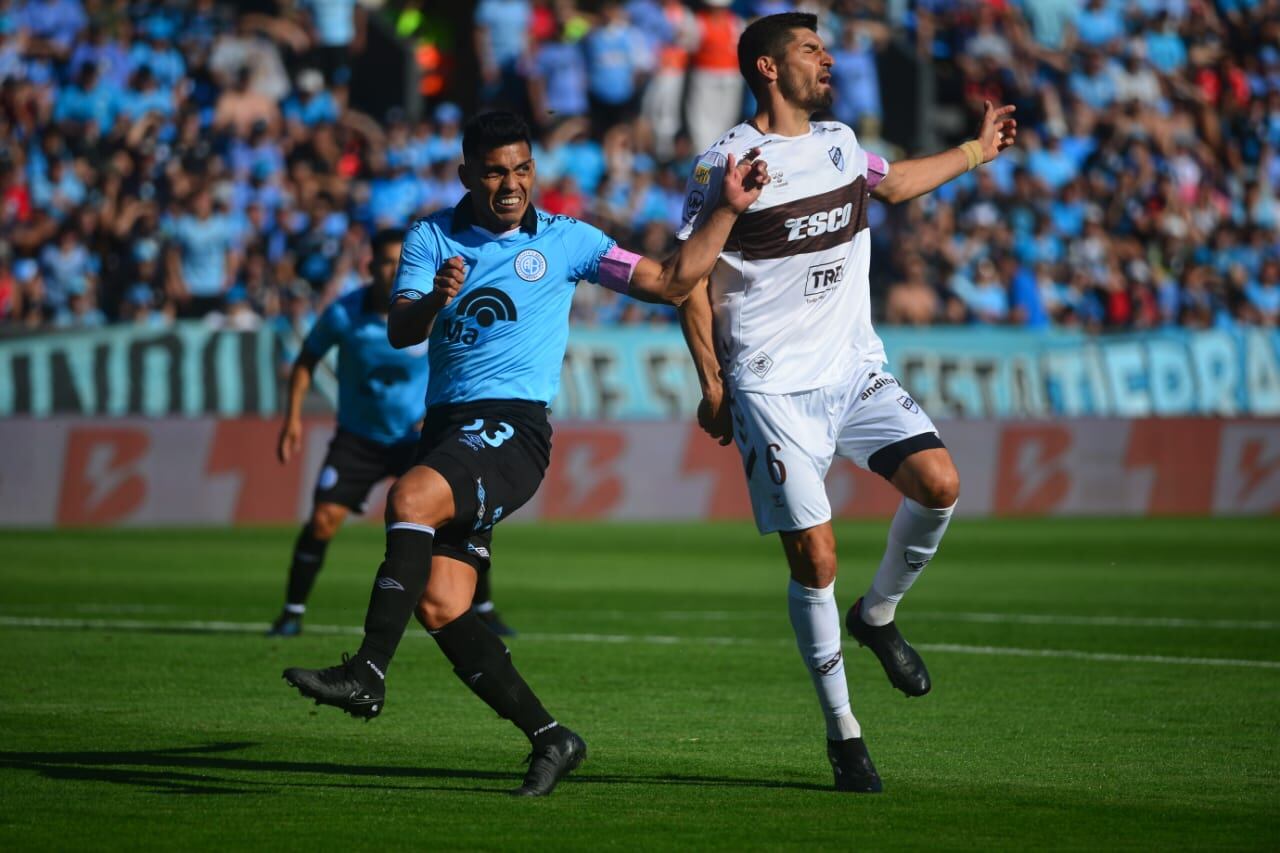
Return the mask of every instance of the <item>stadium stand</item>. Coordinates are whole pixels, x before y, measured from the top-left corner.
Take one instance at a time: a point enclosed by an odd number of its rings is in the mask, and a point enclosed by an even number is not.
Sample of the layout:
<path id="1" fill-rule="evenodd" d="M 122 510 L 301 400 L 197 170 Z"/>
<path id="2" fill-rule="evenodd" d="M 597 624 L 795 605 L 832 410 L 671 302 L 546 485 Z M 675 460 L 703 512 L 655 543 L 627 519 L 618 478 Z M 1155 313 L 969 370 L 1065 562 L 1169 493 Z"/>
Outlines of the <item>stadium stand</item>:
<path id="1" fill-rule="evenodd" d="M 889 0 L 630 2 L 479 0 L 474 9 L 474 45 L 442 45 L 431 2 L 388 2 L 371 11 L 356 3 L 282 3 L 275 14 L 247 13 L 210 0 L 162 3 L 62 0 L 0 0 L 0 327 L 10 331 L 130 323 L 162 326 L 182 317 L 201 317 L 215 327 L 305 329 L 319 308 L 358 283 L 370 233 L 454 203 L 461 192 L 454 176 L 463 111 L 443 96 L 460 78 L 463 53 L 479 58 L 475 103 L 524 109 L 539 129 L 540 208 L 591 220 L 648 255 L 664 252 L 679 221 L 683 184 L 702 145 L 750 108 L 732 57 L 737 33 L 749 18 L 795 7 L 820 12 L 824 38 L 837 59 L 835 116 L 857 129 L 863 146 L 897 158 L 910 140 L 886 140 L 882 72 L 889 50 L 905 51 L 934 70 L 940 145 L 969 132 L 985 99 L 1016 103 L 1021 132 L 1017 152 L 901 209 L 874 208 L 874 283 L 882 323 L 981 324 L 1109 330 L 1275 326 L 1280 318 L 1280 0 Z M 378 15 L 415 50 L 425 107 L 416 121 L 399 109 L 372 118 L 351 107 L 347 63 L 365 48 L 366 15 Z M 580 324 L 670 323 L 674 313 L 585 290 L 573 316 Z"/>

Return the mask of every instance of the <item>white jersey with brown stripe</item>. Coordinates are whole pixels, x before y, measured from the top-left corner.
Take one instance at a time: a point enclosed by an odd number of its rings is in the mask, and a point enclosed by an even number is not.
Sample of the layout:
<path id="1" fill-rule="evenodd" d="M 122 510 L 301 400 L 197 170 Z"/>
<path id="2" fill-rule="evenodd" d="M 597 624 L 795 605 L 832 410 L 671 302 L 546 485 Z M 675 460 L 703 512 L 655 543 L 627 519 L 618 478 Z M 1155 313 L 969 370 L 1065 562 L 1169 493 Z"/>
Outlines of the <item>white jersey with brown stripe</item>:
<path id="1" fill-rule="evenodd" d="M 749 124 L 738 125 L 707 153 L 742 155 L 758 146 L 772 178 L 755 204 L 739 216 L 712 275 L 710 289 L 719 359 L 732 388 L 761 393 L 791 393 L 845 382 L 865 362 L 884 363 L 884 347 L 872 327 L 869 291 L 868 158 L 851 129 L 839 122 L 812 122 L 810 133 L 796 138 L 762 134 Z"/>

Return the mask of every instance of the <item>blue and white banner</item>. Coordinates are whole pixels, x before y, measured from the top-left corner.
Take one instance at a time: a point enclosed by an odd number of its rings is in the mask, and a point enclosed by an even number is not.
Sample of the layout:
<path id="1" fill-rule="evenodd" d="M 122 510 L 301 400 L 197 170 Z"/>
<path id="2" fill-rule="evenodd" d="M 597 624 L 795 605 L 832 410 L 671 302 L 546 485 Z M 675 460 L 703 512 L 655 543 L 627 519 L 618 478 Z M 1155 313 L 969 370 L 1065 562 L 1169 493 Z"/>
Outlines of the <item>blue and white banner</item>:
<path id="1" fill-rule="evenodd" d="M 1271 416 L 1280 414 L 1280 331 L 1259 329 L 1191 331 L 1173 329 L 1130 335 L 1090 336 L 1079 333 L 948 327 L 883 331 L 891 371 L 935 419 L 1076 417 Z M 159 330 L 123 326 L 78 333 L 58 333 L 0 339 L 0 417 L 66 415 L 123 416 L 272 415 L 278 410 L 284 363 L 294 345 L 270 330 L 250 332 L 219 331 L 194 321 Z M 562 372 L 561 391 L 552 407 L 557 419 L 638 420 L 691 417 L 700 397 L 696 376 L 678 327 L 579 327 L 572 330 Z"/>

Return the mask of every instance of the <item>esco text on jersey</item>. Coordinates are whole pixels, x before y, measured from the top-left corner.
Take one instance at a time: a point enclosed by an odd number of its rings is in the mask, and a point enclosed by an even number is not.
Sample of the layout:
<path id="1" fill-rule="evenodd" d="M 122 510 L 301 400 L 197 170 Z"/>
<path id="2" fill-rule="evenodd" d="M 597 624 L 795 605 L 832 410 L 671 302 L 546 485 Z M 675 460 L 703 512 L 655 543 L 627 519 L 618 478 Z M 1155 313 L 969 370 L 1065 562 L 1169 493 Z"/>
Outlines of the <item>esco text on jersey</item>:
<path id="1" fill-rule="evenodd" d="M 852 203 L 847 203 L 841 207 L 834 208 L 829 211 L 820 211 L 812 214 L 787 219 L 784 224 L 789 230 L 787 241 L 792 241 L 837 231 L 849 224 L 852 214 Z"/>

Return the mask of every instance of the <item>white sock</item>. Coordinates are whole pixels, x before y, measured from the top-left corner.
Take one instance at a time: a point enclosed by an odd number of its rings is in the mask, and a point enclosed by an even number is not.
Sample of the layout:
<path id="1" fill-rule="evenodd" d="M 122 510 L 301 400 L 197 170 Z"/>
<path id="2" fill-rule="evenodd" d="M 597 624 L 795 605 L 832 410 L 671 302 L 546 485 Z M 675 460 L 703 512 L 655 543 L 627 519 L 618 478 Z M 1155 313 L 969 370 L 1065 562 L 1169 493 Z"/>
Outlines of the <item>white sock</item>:
<path id="1" fill-rule="evenodd" d="M 839 740 L 860 737 L 860 726 L 851 711 L 842 657 L 840 615 L 835 601 L 834 584 L 822 589 L 808 588 L 791 579 L 788 588 L 788 610 L 800 653 L 813 680 L 826 721 L 828 739 Z"/>
<path id="2" fill-rule="evenodd" d="M 948 525 L 954 506 L 938 509 L 926 507 L 905 497 L 892 520 L 886 551 L 870 587 L 863 597 L 860 617 L 870 625 L 881 626 L 893 621 L 897 605 L 935 554 L 939 543 Z"/>

